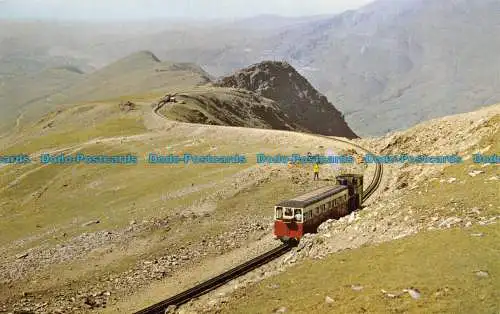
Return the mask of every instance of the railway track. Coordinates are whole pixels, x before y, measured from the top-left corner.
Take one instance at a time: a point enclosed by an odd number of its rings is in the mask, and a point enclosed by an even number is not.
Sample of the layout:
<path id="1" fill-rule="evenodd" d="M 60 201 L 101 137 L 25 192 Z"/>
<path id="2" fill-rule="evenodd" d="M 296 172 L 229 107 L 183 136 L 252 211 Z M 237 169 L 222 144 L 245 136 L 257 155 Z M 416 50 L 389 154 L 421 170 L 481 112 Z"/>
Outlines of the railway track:
<path id="1" fill-rule="evenodd" d="M 165 300 L 137 312 L 134 314 L 163 314 L 171 306 L 179 306 L 188 302 L 193 299 L 209 292 L 223 285 L 228 282 L 249 272 L 281 256 L 291 250 L 292 246 L 284 244 L 231 269 L 219 275 Z M 374 176 L 367 188 L 363 192 L 363 201 L 366 201 L 377 189 L 380 185 L 383 173 L 383 169 L 382 164 L 376 164 Z M 315 136 L 348 144 L 361 150 L 366 153 L 372 153 L 359 145 L 344 140 L 338 139 L 320 135 L 313 135 Z M 153 110 L 154 114 L 164 118 L 158 111 L 161 107 L 159 106 Z"/>
<path id="2" fill-rule="evenodd" d="M 286 245 L 282 245 L 242 264 L 232 269 L 198 285 L 170 298 L 135 313 L 136 314 L 163 314 L 168 307 L 173 305 L 176 306 L 183 304 L 194 298 L 204 294 L 236 278 L 245 274 L 282 255 L 291 250 L 293 247 Z"/>
<path id="3" fill-rule="evenodd" d="M 363 202 L 367 200 L 378 188 L 379 187 L 382 180 L 383 172 L 383 167 L 381 163 L 377 163 L 375 167 L 377 167 L 375 169 L 374 176 L 368 187 L 363 191 Z M 373 154 L 373 153 L 356 144 L 350 143 L 354 146 L 368 154 Z"/>

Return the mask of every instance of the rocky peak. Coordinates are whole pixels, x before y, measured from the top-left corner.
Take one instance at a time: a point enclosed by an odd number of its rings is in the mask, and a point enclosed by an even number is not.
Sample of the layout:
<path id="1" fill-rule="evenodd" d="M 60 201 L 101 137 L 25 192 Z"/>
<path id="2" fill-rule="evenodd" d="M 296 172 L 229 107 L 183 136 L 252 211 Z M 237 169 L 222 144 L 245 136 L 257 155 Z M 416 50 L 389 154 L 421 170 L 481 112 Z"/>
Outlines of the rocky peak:
<path id="1" fill-rule="evenodd" d="M 340 136 L 350 138 L 357 138 L 356 134 L 352 131 L 344 120 L 342 115 L 328 100 L 325 96 L 321 94 L 300 74 L 287 62 L 265 61 L 250 66 L 222 79 L 215 83 L 216 86 L 225 87 L 241 88 L 253 91 L 266 98 L 271 99 L 279 103 L 284 112 L 297 123 L 304 126 L 312 132 L 327 135 Z"/>

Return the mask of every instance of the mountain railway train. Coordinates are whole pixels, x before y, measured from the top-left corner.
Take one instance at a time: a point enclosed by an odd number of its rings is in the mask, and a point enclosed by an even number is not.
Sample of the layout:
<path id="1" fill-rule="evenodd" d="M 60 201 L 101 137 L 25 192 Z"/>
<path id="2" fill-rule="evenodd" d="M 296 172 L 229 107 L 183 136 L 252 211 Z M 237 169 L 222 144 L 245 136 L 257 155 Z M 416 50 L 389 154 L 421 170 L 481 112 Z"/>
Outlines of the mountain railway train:
<path id="1" fill-rule="evenodd" d="M 274 227 L 274 234 L 276 238 L 286 243 L 298 243 L 305 233 L 315 233 L 319 225 L 329 219 L 337 219 L 349 214 L 357 209 L 361 207 L 363 195 L 363 176 L 359 174 L 344 174 L 336 177 L 337 185 L 323 187 L 288 200 L 283 201 L 277 204 L 274 209 L 275 218 Z"/>

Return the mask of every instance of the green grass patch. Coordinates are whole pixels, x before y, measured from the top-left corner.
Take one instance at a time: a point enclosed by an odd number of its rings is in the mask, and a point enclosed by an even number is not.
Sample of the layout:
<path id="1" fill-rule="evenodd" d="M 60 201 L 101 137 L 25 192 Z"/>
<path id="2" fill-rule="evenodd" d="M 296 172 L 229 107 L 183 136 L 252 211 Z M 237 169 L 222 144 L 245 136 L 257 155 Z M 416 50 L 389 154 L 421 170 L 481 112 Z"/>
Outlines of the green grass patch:
<path id="1" fill-rule="evenodd" d="M 85 102 L 91 104 L 102 103 L 119 103 L 122 101 L 143 102 L 155 101 L 159 99 L 166 94 L 162 91 L 151 91 L 153 92 L 138 93 L 120 96 L 114 97 L 106 97 L 99 100 L 94 100 Z"/>
<path id="2" fill-rule="evenodd" d="M 274 179 L 273 181 L 241 191 L 233 197 L 220 201 L 218 207 L 218 214 L 223 215 L 227 215 L 239 213 L 247 215 L 251 215 L 271 217 L 273 214 L 273 209 L 276 203 L 282 200 L 290 198 L 299 193 L 304 192 L 306 188 L 292 183 L 291 179 L 282 179 L 278 180 Z"/>
<path id="3" fill-rule="evenodd" d="M 218 121 L 214 118 L 203 109 L 194 105 L 188 104 L 177 104 L 169 106 L 159 112 L 166 118 L 170 120 L 174 120 L 183 122 L 196 123 L 206 124 L 210 121 Z"/>
<path id="4" fill-rule="evenodd" d="M 77 129 L 71 129 L 67 131 L 38 137 L 33 137 L 24 141 L 21 143 L 10 147 L 3 151 L 2 153 L 6 155 L 11 154 L 16 154 L 31 153 L 39 151 L 43 149 L 58 148 L 73 144 L 81 143 L 99 137 L 128 136 L 143 133 L 146 129 L 143 124 L 142 118 L 136 117 L 120 117 L 107 120 L 107 121 L 97 125 L 93 128 Z"/>
<path id="5" fill-rule="evenodd" d="M 320 261 L 309 260 L 275 277 L 267 279 L 249 288 L 236 294 L 236 299 L 223 308 L 223 313 L 271 313 L 274 309 L 284 306 L 288 309 L 287 313 L 476 313 L 495 313 L 499 310 L 500 290 L 500 247 L 500 229 L 497 224 L 469 229 L 453 229 L 423 233 L 407 238 L 371 247 L 365 247 L 351 251 L 344 251 Z M 421 291 L 421 298 L 414 301 L 407 293 L 397 298 L 390 298 L 382 294 L 381 289 L 397 294 L 410 286 Z M 488 272 L 490 277 L 480 278 L 474 273 L 480 270 Z M 329 305 L 325 303 L 325 296 L 333 297 L 334 303 Z M 362 285 L 364 290 L 354 291 L 351 285 Z M 470 234 L 482 232 L 485 237 L 475 237 Z M 272 289 L 277 284 L 280 288 Z"/>

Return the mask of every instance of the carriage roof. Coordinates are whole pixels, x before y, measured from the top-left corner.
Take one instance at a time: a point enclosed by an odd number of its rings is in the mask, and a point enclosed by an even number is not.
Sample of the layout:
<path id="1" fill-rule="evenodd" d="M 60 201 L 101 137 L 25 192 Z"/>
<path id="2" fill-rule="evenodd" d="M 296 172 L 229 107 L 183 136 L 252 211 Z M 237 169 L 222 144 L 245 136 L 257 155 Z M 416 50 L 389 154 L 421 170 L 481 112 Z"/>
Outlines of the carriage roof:
<path id="1" fill-rule="evenodd" d="M 331 186 L 327 187 L 323 187 L 307 193 L 296 197 L 292 199 L 286 200 L 279 203 L 276 206 L 288 207 L 303 208 L 340 192 L 347 189 L 348 187 L 339 185 L 333 187 Z"/>

